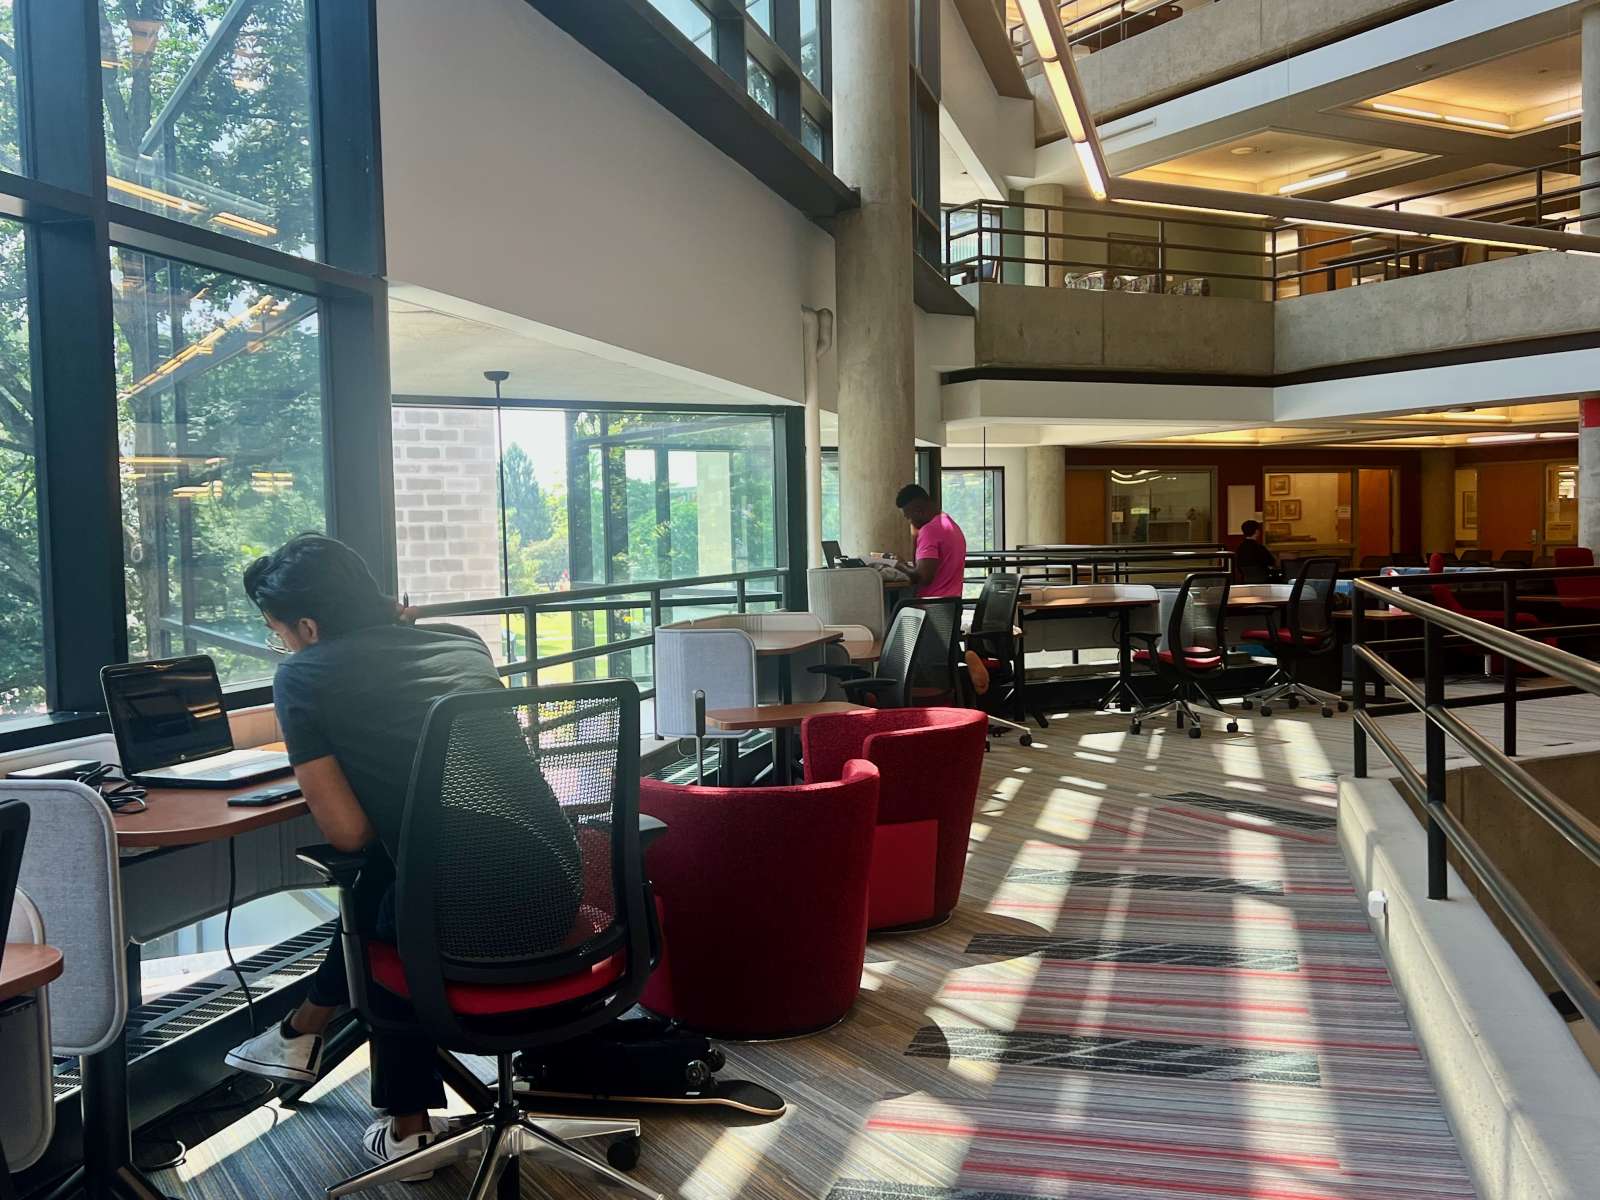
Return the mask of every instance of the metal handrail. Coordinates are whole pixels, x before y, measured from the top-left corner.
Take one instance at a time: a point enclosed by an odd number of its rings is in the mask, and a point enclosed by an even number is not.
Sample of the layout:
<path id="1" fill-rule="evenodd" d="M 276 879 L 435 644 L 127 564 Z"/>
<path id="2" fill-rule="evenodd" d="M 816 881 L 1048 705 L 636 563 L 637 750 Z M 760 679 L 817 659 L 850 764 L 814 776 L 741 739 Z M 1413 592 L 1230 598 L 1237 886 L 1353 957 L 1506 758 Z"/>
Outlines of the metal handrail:
<path id="1" fill-rule="evenodd" d="M 1353 582 L 1352 640 L 1355 674 L 1354 768 L 1357 778 L 1368 774 L 1368 740 L 1374 742 L 1400 774 L 1401 783 L 1425 809 L 1428 847 L 1428 897 L 1437 900 L 1447 899 L 1448 846 L 1452 846 L 1573 1003 L 1591 1023 L 1600 1023 L 1600 987 L 1553 933 L 1474 836 L 1446 806 L 1446 737 L 1454 740 L 1505 789 L 1596 866 L 1600 866 L 1600 825 L 1560 798 L 1511 757 L 1515 752 L 1516 663 L 1533 666 L 1574 690 L 1600 696 L 1600 666 L 1541 640 L 1568 627 L 1543 628 L 1524 633 L 1515 632 L 1516 584 L 1521 581 L 1581 577 L 1600 578 L 1600 566 L 1357 578 Z M 1444 696 L 1444 635 L 1502 657 L 1506 748 L 1498 747 L 1454 713 Z M 1423 622 L 1424 681 L 1421 689 L 1381 655 L 1365 637 L 1367 600 L 1398 609 Z M 1394 689 L 1408 707 L 1425 718 L 1425 763 L 1421 773 L 1369 710 L 1367 695 L 1369 676 Z M 1497 583 L 1502 593 L 1504 628 L 1406 594 L 1404 589 L 1419 586 L 1480 587 Z M 1573 626 L 1573 630 L 1592 631 L 1593 626 Z"/>
<path id="2" fill-rule="evenodd" d="M 654 634 L 667 610 L 684 607 L 711 607 L 732 604 L 737 612 L 745 612 L 749 603 L 783 599 L 782 590 L 751 590 L 752 581 L 787 581 L 791 569 L 785 565 L 751 570 L 682 578 L 633 581 L 587 586 L 565 590 L 463 600 L 414 606 L 418 619 L 473 616 L 522 616 L 528 649 L 537 651 L 537 617 L 540 612 L 574 612 L 595 610 L 644 609 L 649 611 L 648 632 L 545 656 L 536 654 L 497 665 L 501 677 L 527 675 L 534 680 L 543 668 L 567 665 L 654 646 Z M 677 594 L 688 588 L 733 583 L 732 595 L 722 592 L 699 596 Z M 649 699 L 656 693 L 653 687 L 641 689 L 641 698 Z"/>

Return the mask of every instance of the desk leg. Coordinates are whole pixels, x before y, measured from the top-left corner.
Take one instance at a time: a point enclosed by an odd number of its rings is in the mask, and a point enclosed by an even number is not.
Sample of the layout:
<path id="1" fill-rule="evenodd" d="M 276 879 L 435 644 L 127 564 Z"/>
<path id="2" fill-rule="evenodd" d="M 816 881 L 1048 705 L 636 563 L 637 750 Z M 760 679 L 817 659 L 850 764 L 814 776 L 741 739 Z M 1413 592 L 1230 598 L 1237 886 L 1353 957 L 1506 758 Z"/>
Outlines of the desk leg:
<path id="1" fill-rule="evenodd" d="M 83 1118 L 84 1193 L 88 1200 L 167 1200 L 165 1194 L 155 1187 L 133 1163 L 128 1097 L 127 1033 L 125 1025 L 111 1044 L 99 1053 L 82 1057 L 80 1090 Z M 140 976 L 137 945 L 130 944 L 127 950 L 130 1007 L 136 1003 Z"/>
<path id="2" fill-rule="evenodd" d="M 774 779 L 781 787 L 793 784 L 793 757 L 792 730 L 788 728 L 779 728 L 773 731 Z M 789 655 L 783 655 L 778 658 L 779 690 L 780 703 L 787 705 L 791 703 L 793 690 L 791 662 Z"/>
<path id="3" fill-rule="evenodd" d="M 1118 648 L 1119 654 L 1117 679 L 1099 705 L 1101 711 L 1116 707 L 1125 711 L 1139 708 L 1142 702 L 1131 682 L 1131 617 L 1127 609 L 1118 611 Z"/>

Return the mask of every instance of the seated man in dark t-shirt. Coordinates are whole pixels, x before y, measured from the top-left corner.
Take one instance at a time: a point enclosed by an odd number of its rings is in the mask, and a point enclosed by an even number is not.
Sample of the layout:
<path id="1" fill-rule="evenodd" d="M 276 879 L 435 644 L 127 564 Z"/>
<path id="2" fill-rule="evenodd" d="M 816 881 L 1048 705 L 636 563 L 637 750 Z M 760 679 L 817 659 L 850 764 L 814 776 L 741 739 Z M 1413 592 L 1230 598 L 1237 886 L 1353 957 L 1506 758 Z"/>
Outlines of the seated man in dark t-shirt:
<path id="1" fill-rule="evenodd" d="M 394 941 L 393 872 L 412 767 L 428 710 L 442 696 L 503 686 L 487 647 L 475 636 L 416 627 L 404 621 L 400 606 L 382 592 L 360 555 L 335 539 L 305 533 L 249 566 L 243 584 L 285 654 L 273 682 L 277 718 L 296 777 L 321 834 L 338 850 L 367 855 L 355 896 L 367 933 Z M 397 1157 L 438 1137 L 446 1122 L 427 1113 L 446 1104 L 433 1047 L 425 1038 L 375 1033 L 371 1040 L 373 1105 L 389 1115 L 368 1128 L 363 1147 L 379 1163 Z M 308 1084 L 317 1079 L 323 1031 L 338 1008 L 349 1003 L 346 970 L 337 937 L 311 983 L 306 1001 L 282 1022 L 230 1051 L 226 1062 L 235 1069 Z M 576 839 L 536 766 L 525 757 L 529 806 L 538 808 L 545 833 L 555 830 L 557 875 L 577 867 Z"/>
<path id="2" fill-rule="evenodd" d="M 1233 554 L 1239 581 L 1247 583 L 1260 583 L 1276 581 L 1279 576 L 1275 555 L 1264 546 L 1264 528 L 1261 523 L 1253 520 L 1247 520 L 1241 525 L 1242 541 Z"/>

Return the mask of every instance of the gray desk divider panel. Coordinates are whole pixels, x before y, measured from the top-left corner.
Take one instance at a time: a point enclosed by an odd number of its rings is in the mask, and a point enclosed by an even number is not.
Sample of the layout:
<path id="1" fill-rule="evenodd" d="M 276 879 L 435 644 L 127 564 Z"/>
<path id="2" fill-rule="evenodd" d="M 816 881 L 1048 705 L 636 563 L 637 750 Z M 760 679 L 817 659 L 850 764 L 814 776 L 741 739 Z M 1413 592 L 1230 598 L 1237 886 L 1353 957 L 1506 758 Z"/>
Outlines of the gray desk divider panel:
<path id="1" fill-rule="evenodd" d="M 182 848 L 122 855 L 122 884 L 125 931 L 130 941 L 144 943 L 224 911 L 228 901 L 228 846 L 225 840 Z M 324 880 L 294 857 L 299 848 L 324 841 L 311 817 L 307 815 L 238 835 L 235 839 L 237 877 L 235 905 L 292 889 L 322 887 Z"/>
<path id="2" fill-rule="evenodd" d="M 49 999 L 49 988 L 42 988 L 35 994 L 35 1003 L 8 1007 L 0 1013 L 0 1143 L 4 1146 L 7 1165 L 12 1172 L 20 1171 L 39 1159 L 48 1147 L 54 1127 Z M 27 894 L 18 889 L 6 941 L 37 945 L 46 941 L 42 920 Z"/>
<path id="3" fill-rule="evenodd" d="M 51 987 L 52 1043 L 57 1055 L 94 1054 L 111 1043 L 125 1024 L 128 1007 L 124 926 L 116 838 L 109 809 L 95 790 L 71 781 L 7 781 L 0 785 L 0 797 L 21 799 L 30 807 L 30 827 L 18 884 L 35 903 L 48 928 L 51 943 L 64 953 L 64 971 Z"/>

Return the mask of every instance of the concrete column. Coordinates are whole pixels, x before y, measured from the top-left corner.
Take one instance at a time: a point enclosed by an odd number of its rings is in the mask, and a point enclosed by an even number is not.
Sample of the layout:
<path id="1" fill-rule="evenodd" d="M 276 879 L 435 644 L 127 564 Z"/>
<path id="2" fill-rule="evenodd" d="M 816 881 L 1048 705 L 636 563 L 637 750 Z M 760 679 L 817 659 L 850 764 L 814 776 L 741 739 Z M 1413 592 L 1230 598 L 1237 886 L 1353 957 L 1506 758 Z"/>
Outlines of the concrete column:
<path id="1" fill-rule="evenodd" d="M 1591 396 L 1580 399 L 1579 469 L 1578 492 L 1578 545 L 1600 552 L 1600 396 Z"/>
<path id="2" fill-rule="evenodd" d="M 1436 552 L 1446 553 L 1454 551 L 1456 538 L 1455 487 L 1455 452 L 1452 448 L 1421 450 L 1420 506 L 1421 512 L 1421 552 L 1426 555 Z"/>
<path id="3" fill-rule="evenodd" d="M 1035 236 L 1025 238 L 1025 257 L 1030 259 L 1065 258 L 1067 244 L 1063 239 Z M 1065 231 L 1065 215 L 1024 208 L 1024 228 L 1030 232 L 1060 233 Z M 1063 286 L 1066 269 L 1062 267 L 1046 267 L 1041 264 L 1028 263 L 1025 268 L 1025 283 L 1030 286 Z M 1024 188 L 1023 201 L 1028 204 L 1063 205 L 1067 202 L 1064 185 L 1045 184 Z"/>
<path id="4" fill-rule="evenodd" d="M 1060 446 L 1029 447 L 1026 452 L 1026 532 L 1028 544 L 1059 544 L 1065 540 L 1065 452 Z"/>
<path id="5" fill-rule="evenodd" d="M 911 87 L 909 9 L 906 4 L 871 0 L 835 0 L 832 6 L 835 171 L 861 193 L 860 209 L 840 216 L 835 224 L 841 541 L 848 553 L 892 552 L 908 557 L 913 547 L 908 526 L 892 503 L 898 488 L 914 479 L 915 367 L 911 153 L 909 116 Z"/>
<path id="6" fill-rule="evenodd" d="M 1581 18 L 1581 79 L 1582 111 L 1580 144 L 1582 153 L 1586 155 L 1600 151 L 1600 4 L 1584 9 Z M 1600 188 L 1580 193 L 1580 212 L 1586 219 L 1580 231 L 1593 236 L 1600 236 Z M 1581 183 L 1590 186 L 1600 184 L 1600 158 L 1584 161 L 1581 168 Z"/>

